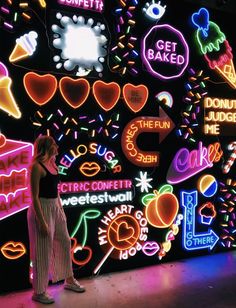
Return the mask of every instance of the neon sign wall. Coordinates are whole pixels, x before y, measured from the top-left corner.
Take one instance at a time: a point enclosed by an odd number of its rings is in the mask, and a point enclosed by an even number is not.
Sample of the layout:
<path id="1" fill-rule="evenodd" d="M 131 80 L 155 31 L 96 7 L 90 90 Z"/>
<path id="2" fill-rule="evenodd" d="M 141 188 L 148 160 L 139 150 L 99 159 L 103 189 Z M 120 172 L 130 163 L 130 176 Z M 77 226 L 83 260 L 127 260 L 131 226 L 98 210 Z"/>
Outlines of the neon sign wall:
<path id="1" fill-rule="evenodd" d="M 0 26 L 0 38 L 2 43 L 0 71 L 0 256 L 7 265 L 0 268 L 0 284 L 6 285 L 6 277 L 14 277 L 16 268 L 25 273 L 28 282 L 28 267 L 21 261 L 29 259 L 29 246 L 25 221 L 31 196 L 28 187 L 28 172 L 33 152 L 32 141 L 41 134 L 53 136 L 59 147 L 57 162 L 60 179 L 58 187 L 67 219 L 68 229 L 72 240 L 71 253 L 74 270 L 82 276 L 101 273 L 159 262 L 170 252 L 169 259 L 207 253 L 211 250 L 236 248 L 236 215 L 235 204 L 236 186 L 235 173 L 236 145 L 234 125 L 236 121 L 235 83 L 232 63 L 234 51 L 228 42 L 233 41 L 232 26 L 220 8 L 214 12 L 215 23 L 224 20 L 224 24 L 218 25 L 210 20 L 208 10 L 201 9 L 194 13 L 190 7 L 177 1 L 137 0 L 106 1 L 98 0 L 56 0 L 52 1 L 36 1 L 34 7 L 35 15 L 31 14 L 30 3 L 11 4 L 8 0 L 1 7 L 0 14 L 3 22 Z M 194 26 L 197 49 L 193 47 L 189 22 L 191 18 Z M 218 80 L 213 70 L 224 69 L 226 80 Z M 13 283 L 19 283 L 19 288 L 31 287 L 23 282 L 24 274 Z M 18 20 L 13 23 L 9 17 L 17 12 Z M 30 27 L 23 20 L 30 20 Z M 231 90 L 225 83 L 231 82 Z M 32 281 L 32 264 L 30 277 Z"/>

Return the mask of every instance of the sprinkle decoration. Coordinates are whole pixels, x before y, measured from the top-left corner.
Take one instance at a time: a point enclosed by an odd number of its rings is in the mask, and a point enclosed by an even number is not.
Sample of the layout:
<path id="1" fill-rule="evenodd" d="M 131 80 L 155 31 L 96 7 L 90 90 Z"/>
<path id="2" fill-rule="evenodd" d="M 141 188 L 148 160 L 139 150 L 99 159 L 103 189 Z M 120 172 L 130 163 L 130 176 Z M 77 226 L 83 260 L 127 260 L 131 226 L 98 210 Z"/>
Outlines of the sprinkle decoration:
<path id="1" fill-rule="evenodd" d="M 236 240 L 236 228 L 235 224 L 236 220 L 236 207 L 235 209 L 236 201 L 236 181 L 230 178 L 229 178 L 224 181 L 221 181 L 219 187 L 220 187 L 219 191 L 218 200 L 219 204 L 218 211 L 218 216 L 220 221 L 219 225 L 220 229 L 220 243 L 224 248 L 228 249 L 236 247 L 235 238 Z"/>
<path id="2" fill-rule="evenodd" d="M 13 32 L 15 31 L 17 26 L 18 26 L 23 22 L 30 22 L 32 18 L 32 14 L 33 10 L 31 6 L 30 5 L 30 1 L 6 0 L 2 0 L 0 6 L 0 25 L 3 29 L 8 31 Z M 46 8 L 46 1 L 42 0 L 38 0 L 40 1 L 36 1 L 39 7 L 43 9 Z"/>
<path id="3" fill-rule="evenodd" d="M 184 108 L 181 113 L 181 122 L 178 126 L 176 132 L 177 136 L 187 141 L 192 143 L 196 143 L 196 131 L 199 125 L 198 119 L 200 115 L 201 107 L 200 109 L 200 104 L 206 95 L 207 95 L 206 82 L 209 78 L 204 75 L 202 70 L 196 71 L 190 67 L 189 71 L 189 75 L 188 80 L 185 84 L 185 89 L 186 87 L 187 92 L 183 99 L 185 104 Z"/>
<path id="4" fill-rule="evenodd" d="M 78 117 L 70 117 L 64 114 L 62 110 L 58 109 L 57 112 L 49 114 L 44 114 L 42 111 L 38 110 L 35 115 L 31 120 L 33 127 L 37 128 L 37 135 L 46 134 L 54 137 L 58 141 L 64 140 L 68 137 L 72 137 L 76 141 L 80 135 L 85 134 L 92 139 L 98 136 L 101 136 L 107 139 L 111 140 L 115 140 L 119 135 L 120 127 L 119 125 L 120 115 L 117 113 L 112 114 L 107 120 L 101 113 L 94 117 L 90 117 L 86 115 L 81 115 L 77 118 Z"/>
<path id="5" fill-rule="evenodd" d="M 119 0 L 119 6 L 115 9 L 116 23 L 115 30 L 118 35 L 116 45 L 111 48 L 111 58 L 112 63 L 111 70 L 120 74 L 123 76 L 127 73 L 134 75 L 138 75 L 138 70 L 136 66 L 136 61 L 138 58 L 139 54 L 136 48 L 138 41 L 137 37 L 133 35 L 134 30 L 136 25 L 135 17 L 137 12 L 137 7 L 139 3 L 137 0 Z"/>

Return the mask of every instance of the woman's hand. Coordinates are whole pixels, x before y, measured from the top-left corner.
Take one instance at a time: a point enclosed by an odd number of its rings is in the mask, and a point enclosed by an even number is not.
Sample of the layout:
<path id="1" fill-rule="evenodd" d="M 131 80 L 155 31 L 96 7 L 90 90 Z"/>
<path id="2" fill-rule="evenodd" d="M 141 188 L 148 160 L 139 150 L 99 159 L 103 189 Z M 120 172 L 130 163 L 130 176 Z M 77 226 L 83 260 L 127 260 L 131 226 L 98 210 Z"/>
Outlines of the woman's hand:
<path id="1" fill-rule="evenodd" d="M 45 223 L 41 224 L 40 224 L 39 228 L 42 235 L 46 237 L 46 236 L 50 236 L 48 235 L 50 234 L 48 225 Z"/>

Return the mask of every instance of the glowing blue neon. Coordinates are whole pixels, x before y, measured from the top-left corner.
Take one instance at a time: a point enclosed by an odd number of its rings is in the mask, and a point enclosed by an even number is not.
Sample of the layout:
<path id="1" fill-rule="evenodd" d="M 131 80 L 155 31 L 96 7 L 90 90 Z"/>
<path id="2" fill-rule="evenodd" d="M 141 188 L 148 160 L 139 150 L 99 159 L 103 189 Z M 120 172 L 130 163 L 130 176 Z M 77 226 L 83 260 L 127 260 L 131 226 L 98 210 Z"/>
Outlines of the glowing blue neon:
<path id="1" fill-rule="evenodd" d="M 207 9 L 203 8 L 202 8 L 196 13 L 192 14 L 191 19 L 192 23 L 200 30 L 205 37 L 208 37 L 209 23 L 209 13 Z"/>
<path id="2" fill-rule="evenodd" d="M 208 229 L 208 232 L 204 233 L 195 233 L 195 215 L 196 207 L 198 204 L 198 194 L 197 190 L 186 192 L 188 191 L 181 191 L 180 199 L 180 203 L 183 207 L 183 212 L 184 217 L 183 224 L 183 245 L 186 250 L 196 250 L 208 248 L 208 249 L 212 250 L 216 244 L 219 238 L 212 229 Z"/>

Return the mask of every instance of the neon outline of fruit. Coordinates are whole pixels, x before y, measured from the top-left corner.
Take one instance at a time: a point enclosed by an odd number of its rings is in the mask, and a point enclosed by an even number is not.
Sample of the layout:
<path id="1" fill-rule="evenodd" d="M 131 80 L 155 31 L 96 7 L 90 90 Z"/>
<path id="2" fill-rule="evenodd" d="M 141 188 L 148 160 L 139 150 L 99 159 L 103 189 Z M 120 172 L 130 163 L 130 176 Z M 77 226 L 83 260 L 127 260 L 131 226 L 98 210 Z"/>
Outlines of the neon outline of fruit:
<path id="1" fill-rule="evenodd" d="M 86 264 L 91 260 L 92 256 L 92 250 L 89 246 L 85 246 L 77 245 L 77 239 L 75 238 L 71 238 L 72 242 L 71 249 L 71 255 L 72 261 L 76 264 L 80 266 L 84 266 Z M 83 260 L 79 260 L 75 258 L 75 254 L 79 251 L 83 251 L 82 250 L 89 252 L 88 253 L 87 257 Z"/>
<path id="2" fill-rule="evenodd" d="M 172 225 L 178 213 L 179 207 L 179 203 L 177 197 L 172 193 L 172 189 L 171 185 L 165 185 L 158 191 L 160 192 L 154 191 L 154 194 L 149 194 L 149 199 L 147 203 L 143 203 L 146 205 L 145 211 L 145 215 L 149 223 L 153 226 L 157 228 L 166 228 Z"/>

